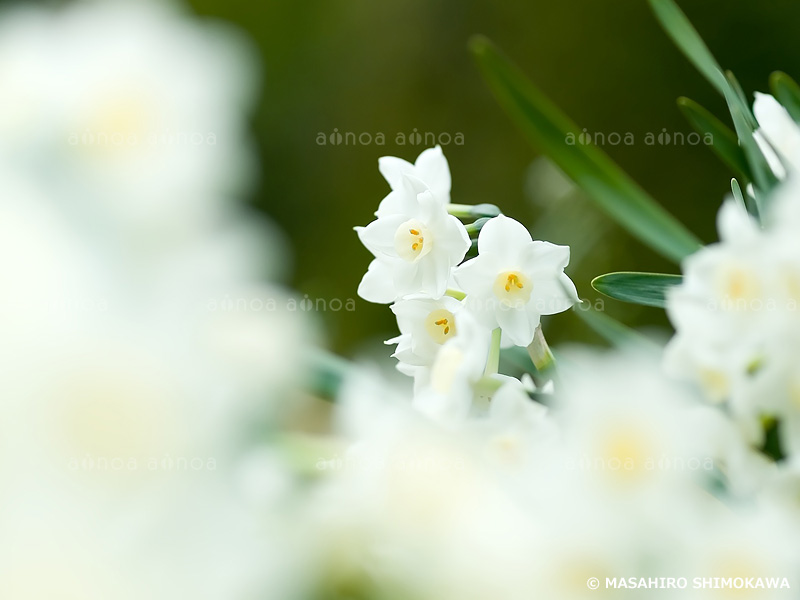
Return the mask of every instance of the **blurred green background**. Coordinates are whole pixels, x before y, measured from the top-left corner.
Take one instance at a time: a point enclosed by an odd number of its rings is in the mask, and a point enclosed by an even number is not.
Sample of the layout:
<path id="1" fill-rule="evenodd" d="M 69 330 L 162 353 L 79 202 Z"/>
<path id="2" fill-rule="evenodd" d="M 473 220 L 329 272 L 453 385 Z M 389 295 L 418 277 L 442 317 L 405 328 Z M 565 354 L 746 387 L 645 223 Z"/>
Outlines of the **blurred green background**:
<path id="1" fill-rule="evenodd" d="M 635 145 L 603 146 L 620 165 L 705 241 L 715 241 L 714 216 L 732 177 L 705 146 L 644 145 L 648 132 L 692 132 L 676 108 L 675 99 L 684 94 L 724 117 L 725 104 L 683 58 L 659 28 L 645 0 L 563 0 L 559 2 L 495 2 L 487 0 L 311 0 L 305 1 L 191 0 L 195 11 L 233 22 L 249 33 L 262 57 L 265 84 L 262 102 L 253 123 L 261 151 L 261 182 L 252 200 L 287 232 L 293 246 L 291 286 L 313 298 L 356 298 L 356 310 L 320 313 L 333 349 L 351 355 L 395 334 L 394 318 L 387 308 L 357 299 L 356 287 L 371 258 L 360 245 L 351 227 L 367 224 L 388 187 L 377 171 L 377 157 L 389 154 L 413 160 L 425 145 L 395 143 L 397 132 L 463 133 L 464 144 L 444 146 L 453 176 L 453 202 L 464 203 L 492 202 L 530 227 L 535 237 L 573 246 L 574 262 L 568 270 L 583 298 L 597 298 L 589 284 L 594 275 L 615 270 L 677 270 L 610 223 L 578 194 L 556 199 L 541 190 L 529 168 L 538 154 L 524 141 L 489 93 L 467 51 L 467 40 L 475 33 L 487 34 L 572 118 L 591 132 L 634 134 Z M 760 3 L 743 0 L 682 1 L 682 6 L 723 66 L 734 71 L 747 91 L 766 91 L 769 72 L 779 69 L 800 77 L 800 50 L 797 45 L 800 4 L 795 0 Z M 633 325 L 668 325 L 662 311 L 605 301 L 607 313 Z M 570 313 L 546 324 L 550 341 L 592 340 L 590 332 Z M 387 144 L 318 144 L 319 133 L 329 136 L 336 131 L 385 135 Z"/>

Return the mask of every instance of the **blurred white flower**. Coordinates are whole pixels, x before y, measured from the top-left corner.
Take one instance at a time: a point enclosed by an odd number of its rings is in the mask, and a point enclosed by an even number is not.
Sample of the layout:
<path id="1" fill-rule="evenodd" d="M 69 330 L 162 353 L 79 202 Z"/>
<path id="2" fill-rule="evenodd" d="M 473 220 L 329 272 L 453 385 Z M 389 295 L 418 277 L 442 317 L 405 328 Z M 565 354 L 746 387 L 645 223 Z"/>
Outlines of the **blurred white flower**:
<path id="1" fill-rule="evenodd" d="M 0 154 L 3 160 L 57 186 L 67 211 L 116 234 L 138 231 L 169 240 L 173 233 L 209 224 L 226 208 L 227 196 L 241 192 L 250 180 L 254 166 L 245 130 L 245 110 L 253 103 L 257 72 L 251 52 L 242 37 L 222 25 L 188 19 L 172 2 L 126 1 L 73 4 L 57 12 L 34 6 L 8 9 L 0 15 L 0 78 L 4 91 L 0 121 Z"/>
<path id="2" fill-rule="evenodd" d="M 764 234 L 739 204 L 729 198 L 719 210 L 718 225 L 721 242 L 705 247 L 685 260 L 682 269 L 684 277 L 682 284 L 668 291 L 667 313 L 677 333 L 667 347 L 666 362 L 669 371 L 696 380 L 704 389 L 711 400 L 721 401 L 729 397 L 737 377 L 764 357 L 765 328 L 773 321 L 777 305 L 771 309 L 767 301 L 776 302 L 774 281 L 775 273 L 773 256 Z"/>
<path id="3" fill-rule="evenodd" d="M 582 471 L 587 480 L 595 482 L 602 493 L 646 496 L 664 493 L 664 487 L 693 485 L 694 481 L 714 476 L 716 454 L 712 453 L 707 441 L 710 424 L 703 416 L 708 409 L 699 405 L 691 390 L 668 380 L 661 372 L 659 357 L 640 353 L 631 348 L 624 351 L 600 355 L 588 352 L 570 354 L 567 359 L 570 365 L 558 397 L 560 402 L 555 417 L 565 435 L 565 457 L 570 467 Z"/>
<path id="4" fill-rule="evenodd" d="M 392 191 L 381 205 L 377 219 L 365 227 L 356 228 L 360 240 L 375 257 L 359 286 L 358 295 L 371 302 L 388 303 L 412 294 L 425 294 L 438 299 L 445 293 L 452 269 L 462 261 L 471 244 L 466 230 L 459 220 L 448 214 L 444 205 L 423 182 L 402 172 L 400 187 Z"/>
<path id="5" fill-rule="evenodd" d="M 467 294 L 466 306 L 489 328 L 501 327 L 505 336 L 518 346 L 530 345 L 541 316 L 564 312 L 579 300 L 574 284 L 564 272 L 569 260 L 569 248 L 540 241 L 533 241 L 527 229 L 515 220 L 501 215 L 486 223 L 479 234 L 478 245 L 479 255 L 460 266 L 455 273 L 456 282 Z"/>

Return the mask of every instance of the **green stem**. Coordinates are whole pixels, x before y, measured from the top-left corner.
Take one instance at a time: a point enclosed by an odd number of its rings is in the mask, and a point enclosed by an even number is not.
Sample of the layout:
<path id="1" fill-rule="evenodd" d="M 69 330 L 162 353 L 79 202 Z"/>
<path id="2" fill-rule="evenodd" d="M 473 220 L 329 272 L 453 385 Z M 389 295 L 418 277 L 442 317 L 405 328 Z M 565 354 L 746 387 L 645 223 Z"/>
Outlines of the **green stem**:
<path id="1" fill-rule="evenodd" d="M 458 290 L 452 289 L 448 289 L 445 293 L 446 296 L 449 296 L 454 298 L 458 300 L 462 300 L 466 297 L 465 293 Z"/>
<path id="2" fill-rule="evenodd" d="M 545 339 L 540 324 L 536 329 L 532 343 L 528 347 L 528 352 L 534 365 L 539 372 L 544 374 L 554 370 L 556 365 L 555 358 L 550 349 Z"/>
<path id="3" fill-rule="evenodd" d="M 486 203 L 476 205 L 454 204 L 447 205 L 447 209 L 450 214 L 459 218 L 464 219 L 491 218 L 502 214 L 499 208 L 495 205 Z"/>
<path id="4" fill-rule="evenodd" d="M 471 239 L 476 239 L 484 225 L 491 219 L 489 218 L 483 217 L 478 219 L 472 223 L 465 226 L 466 229 Z"/>
<path id="5" fill-rule="evenodd" d="M 492 333 L 491 344 L 484 374 L 485 376 L 489 376 L 498 373 L 499 365 L 500 349 L 502 330 L 498 327 L 493 330 Z"/>
<path id="6" fill-rule="evenodd" d="M 447 207 L 448 213 L 459 218 L 468 218 L 472 217 L 473 206 L 469 205 L 459 204 L 448 204 Z"/>

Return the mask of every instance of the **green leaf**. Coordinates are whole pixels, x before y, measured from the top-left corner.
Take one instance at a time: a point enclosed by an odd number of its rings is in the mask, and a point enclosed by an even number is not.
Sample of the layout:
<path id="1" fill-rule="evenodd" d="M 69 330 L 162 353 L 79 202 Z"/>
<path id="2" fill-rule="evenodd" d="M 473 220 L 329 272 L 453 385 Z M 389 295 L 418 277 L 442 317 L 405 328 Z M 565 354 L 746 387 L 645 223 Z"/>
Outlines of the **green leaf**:
<path id="1" fill-rule="evenodd" d="M 651 7 L 662 26 L 680 50 L 707 80 L 724 96 L 729 86 L 722 69 L 698 33 L 684 13 L 673 0 L 649 0 Z"/>
<path id="2" fill-rule="evenodd" d="M 769 166 L 754 137 L 752 125 L 748 121 L 747 116 L 749 109 L 741 100 L 735 91 L 735 87 L 731 87 L 726 93 L 726 98 L 736 131 L 752 173 L 752 180 L 756 188 L 756 201 L 760 215 L 763 211 L 762 196 L 766 195 L 777 183 L 777 179 Z M 730 82 L 735 83 L 735 78 L 728 72 Z"/>
<path id="3" fill-rule="evenodd" d="M 612 298 L 626 302 L 648 306 L 661 307 L 666 307 L 666 293 L 667 289 L 682 282 L 682 276 L 665 274 L 633 272 L 615 272 L 596 277 L 591 283 L 592 287 L 599 292 Z"/>
<path id="4" fill-rule="evenodd" d="M 589 302 L 584 302 L 579 305 L 575 305 L 572 310 L 578 315 L 585 324 L 614 347 L 627 347 L 636 346 L 656 351 L 659 349 L 658 345 L 636 331 L 600 311 L 594 310 Z"/>
<path id="5" fill-rule="evenodd" d="M 738 181 L 734 177 L 731 181 L 731 189 L 733 197 L 746 212 L 757 217 L 757 207 L 751 205 L 751 199 L 749 195 L 746 198 Z"/>
<path id="6" fill-rule="evenodd" d="M 681 97 L 677 102 L 679 109 L 696 131 L 702 135 L 711 134 L 713 142 L 712 149 L 725 164 L 739 175 L 746 179 L 751 179 L 749 166 L 744 152 L 740 146 L 736 134 L 709 111 L 689 98 Z"/>
<path id="7" fill-rule="evenodd" d="M 737 81 L 725 73 L 685 14 L 673 0 L 648 0 L 659 22 L 675 44 L 704 77 L 726 98 L 731 92 L 737 96 L 742 106 L 744 117 L 751 127 L 758 126 L 747 103 L 746 97 Z"/>
<path id="8" fill-rule="evenodd" d="M 773 72 L 770 77 L 770 88 L 773 94 L 776 98 L 786 109 L 796 122 L 800 122 L 800 87 L 788 74 L 781 72 Z"/>
<path id="9" fill-rule="evenodd" d="M 484 77 L 500 103 L 522 130 L 531 143 L 546 154 L 607 213 L 641 241 L 666 257 L 676 262 L 700 248 L 700 241 L 677 220 L 656 202 L 600 149 L 580 142 L 581 130 L 563 113 L 484 37 L 472 40 L 471 48 Z"/>

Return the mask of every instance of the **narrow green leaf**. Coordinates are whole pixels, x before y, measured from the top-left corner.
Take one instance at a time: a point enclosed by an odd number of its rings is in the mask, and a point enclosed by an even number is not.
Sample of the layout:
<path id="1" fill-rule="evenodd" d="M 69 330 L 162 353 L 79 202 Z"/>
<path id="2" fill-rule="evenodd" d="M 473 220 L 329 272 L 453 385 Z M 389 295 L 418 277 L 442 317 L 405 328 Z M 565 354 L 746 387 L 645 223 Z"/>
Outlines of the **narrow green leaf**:
<path id="1" fill-rule="evenodd" d="M 636 346 L 653 350 L 657 350 L 659 346 L 638 332 L 602 312 L 593 309 L 590 303 L 585 302 L 580 305 L 574 306 L 572 310 L 578 315 L 585 324 L 614 347 L 627 347 Z"/>
<path id="2" fill-rule="evenodd" d="M 711 148 L 723 162 L 740 176 L 746 179 L 751 179 L 749 172 L 749 166 L 744 152 L 739 145 L 737 135 L 709 111 L 689 98 L 681 97 L 677 102 L 679 109 L 696 131 L 703 136 L 710 134 L 713 140 Z"/>
<path id="3" fill-rule="evenodd" d="M 698 70 L 721 94 L 725 95 L 726 90 L 729 86 L 722 69 L 698 33 L 684 13 L 673 0 L 649 0 L 651 7 L 662 26 L 680 50 Z"/>
<path id="4" fill-rule="evenodd" d="M 734 97 L 741 110 L 750 129 L 754 131 L 759 128 L 759 126 L 752 111 L 751 104 L 734 74 L 729 70 L 725 71 L 726 80 L 728 80 L 730 88 L 734 93 Z"/>
<path id="5" fill-rule="evenodd" d="M 743 209 L 747 210 L 747 204 L 745 200 L 744 195 L 738 182 L 735 178 L 731 178 L 731 190 L 734 197 L 736 201 L 740 204 Z"/>
<path id="6" fill-rule="evenodd" d="M 736 131 L 752 173 L 752 180 L 756 188 L 756 201 L 760 215 L 763 209 L 762 199 L 777 183 L 777 179 L 769 166 L 754 137 L 752 125 L 747 121 L 748 107 L 744 105 L 732 86 L 727 92 L 725 97 L 733 120 Z M 729 73 L 731 83 L 736 81 Z"/>
<path id="7" fill-rule="evenodd" d="M 700 241 L 677 220 L 655 201 L 601 150 L 595 146 L 581 143 L 581 130 L 563 113 L 485 38 L 479 37 L 472 41 L 471 48 L 484 77 L 500 103 L 522 130 L 530 142 L 546 154 L 607 213 L 641 241 L 666 257 L 677 262 L 700 247 Z"/>
<path id="8" fill-rule="evenodd" d="M 800 87 L 788 74 L 781 72 L 773 72 L 770 77 L 770 89 L 775 97 L 786 109 L 795 121 L 800 123 Z"/>
<path id="9" fill-rule="evenodd" d="M 612 298 L 626 302 L 648 306 L 661 307 L 666 307 L 666 293 L 667 289 L 682 282 L 682 276 L 665 274 L 633 272 L 615 272 L 596 277 L 591 283 L 592 287 L 599 292 Z"/>
<path id="10" fill-rule="evenodd" d="M 743 106 L 743 116 L 752 127 L 756 127 L 756 121 L 747 103 L 746 98 L 738 82 L 734 78 L 727 76 L 702 39 L 700 35 L 674 0 L 648 0 L 657 18 L 664 29 L 679 49 L 706 79 L 725 97 L 732 92 L 736 95 Z"/>

